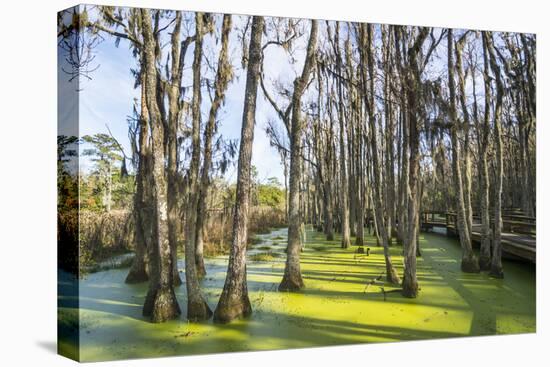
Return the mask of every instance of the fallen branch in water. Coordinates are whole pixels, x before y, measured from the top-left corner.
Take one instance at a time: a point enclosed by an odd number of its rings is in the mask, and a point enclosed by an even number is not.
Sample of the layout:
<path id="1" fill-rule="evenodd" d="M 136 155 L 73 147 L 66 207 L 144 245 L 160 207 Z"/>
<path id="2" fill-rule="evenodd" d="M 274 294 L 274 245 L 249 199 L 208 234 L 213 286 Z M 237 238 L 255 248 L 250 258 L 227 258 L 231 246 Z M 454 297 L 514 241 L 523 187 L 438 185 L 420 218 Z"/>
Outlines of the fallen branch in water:
<path id="1" fill-rule="evenodd" d="M 386 300 L 386 296 L 388 293 L 392 293 L 401 292 L 401 289 L 395 289 L 387 291 L 386 291 L 384 287 L 380 287 L 381 290 L 383 294 L 384 300 L 385 302 Z"/>
<path id="2" fill-rule="evenodd" d="M 364 293 L 366 293 L 370 285 L 374 285 L 375 284 L 382 279 L 384 272 L 382 272 L 379 276 L 373 279 L 367 283 L 365 288 L 363 292 Z"/>

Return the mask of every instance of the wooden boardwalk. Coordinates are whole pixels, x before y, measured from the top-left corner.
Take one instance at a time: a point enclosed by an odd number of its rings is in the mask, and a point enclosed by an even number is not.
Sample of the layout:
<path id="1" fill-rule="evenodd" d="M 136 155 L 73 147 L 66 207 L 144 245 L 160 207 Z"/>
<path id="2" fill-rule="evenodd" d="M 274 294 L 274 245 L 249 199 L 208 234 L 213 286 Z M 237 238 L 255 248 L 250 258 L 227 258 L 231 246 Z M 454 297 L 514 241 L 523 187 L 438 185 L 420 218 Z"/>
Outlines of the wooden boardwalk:
<path id="1" fill-rule="evenodd" d="M 519 259 L 533 263 L 536 263 L 536 222 L 535 218 L 526 216 L 518 213 L 508 213 L 503 215 L 503 231 L 501 235 L 501 240 L 504 257 Z M 430 212 L 424 212 L 421 217 L 421 231 L 429 231 L 435 228 L 445 228 L 447 236 L 458 236 L 456 229 L 456 214 L 452 213 Z M 472 243 L 479 245 L 481 238 L 481 224 L 478 217 L 474 216 L 474 222 L 472 226 Z"/>

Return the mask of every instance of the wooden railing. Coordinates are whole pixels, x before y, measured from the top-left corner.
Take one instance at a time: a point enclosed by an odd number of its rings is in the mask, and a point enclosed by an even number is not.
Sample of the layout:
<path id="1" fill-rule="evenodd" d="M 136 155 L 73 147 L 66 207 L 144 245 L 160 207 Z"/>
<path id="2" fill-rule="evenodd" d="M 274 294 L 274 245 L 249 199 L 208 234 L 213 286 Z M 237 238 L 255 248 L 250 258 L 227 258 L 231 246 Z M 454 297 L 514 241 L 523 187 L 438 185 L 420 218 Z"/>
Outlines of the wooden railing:
<path id="1" fill-rule="evenodd" d="M 536 218 L 524 215 L 508 214 L 502 214 L 502 232 L 528 234 L 526 235 L 536 236 Z M 457 227 L 457 214 L 449 211 L 446 215 L 446 227 L 452 232 L 456 233 Z M 473 217 L 474 221 L 479 223 L 481 220 L 479 214 L 474 214 Z M 494 218 L 492 215 L 490 218 L 491 227 L 494 227 Z"/>

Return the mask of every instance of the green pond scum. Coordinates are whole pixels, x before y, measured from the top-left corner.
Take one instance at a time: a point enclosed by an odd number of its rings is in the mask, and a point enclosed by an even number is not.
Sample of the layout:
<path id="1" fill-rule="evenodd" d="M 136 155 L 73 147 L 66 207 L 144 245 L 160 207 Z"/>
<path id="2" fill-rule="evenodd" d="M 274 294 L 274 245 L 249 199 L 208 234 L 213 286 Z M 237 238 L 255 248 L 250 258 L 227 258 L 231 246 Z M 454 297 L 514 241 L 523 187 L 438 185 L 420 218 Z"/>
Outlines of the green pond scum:
<path id="1" fill-rule="evenodd" d="M 60 352 L 86 362 L 119 359 L 299 348 L 364 343 L 388 342 L 469 336 L 532 333 L 536 331 L 536 282 L 535 265 L 504 260 L 505 279 L 493 279 L 485 273 L 465 274 L 460 271 L 461 248 L 457 240 L 443 235 L 422 233 L 420 237 L 422 256 L 418 258 L 419 297 L 415 299 L 404 298 L 396 287 L 385 283 L 383 250 L 372 237 L 367 237 L 366 246 L 370 248 L 370 256 L 355 253 L 357 248 L 341 249 L 338 236 L 332 241 L 326 241 L 322 233 L 307 231 L 307 244 L 301 254 L 301 268 L 306 288 L 300 293 L 277 292 L 284 271 L 285 253 L 286 228 L 258 236 L 260 241 L 247 252 L 248 289 L 254 312 L 250 318 L 222 325 L 211 322 L 189 323 L 183 318 L 155 325 L 141 315 L 147 284 L 130 285 L 123 283 L 128 270 L 119 268 L 92 273 L 79 281 L 79 295 L 61 297 L 59 312 Z M 225 256 L 205 259 L 207 275 L 201 284 L 208 303 L 214 308 L 222 290 L 228 261 Z M 397 270 L 402 275 L 402 246 L 394 245 L 390 250 Z M 186 314 L 186 286 L 175 288 L 183 316 Z M 70 285 L 61 273 L 59 287 Z M 79 346 L 72 344 L 74 333 L 78 333 Z M 179 269 L 183 272 L 184 260 L 179 258 Z M 266 245 L 271 249 L 266 257 Z"/>

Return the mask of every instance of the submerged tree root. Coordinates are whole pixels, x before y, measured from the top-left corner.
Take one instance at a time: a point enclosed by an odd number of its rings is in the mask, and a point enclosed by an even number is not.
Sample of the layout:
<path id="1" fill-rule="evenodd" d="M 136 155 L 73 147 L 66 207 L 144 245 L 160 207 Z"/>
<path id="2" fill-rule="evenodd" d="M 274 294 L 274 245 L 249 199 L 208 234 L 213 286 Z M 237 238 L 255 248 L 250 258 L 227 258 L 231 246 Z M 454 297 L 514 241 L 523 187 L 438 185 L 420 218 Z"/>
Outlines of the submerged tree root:
<path id="1" fill-rule="evenodd" d="M 408 280 L 406 276 L 403 281 L 401 293 L 403 297 L 410 298 L 416 298 L 418 295 L 419 288 L 418 284 L 416 280 Z"/>
<path id="2" fill-rule="evenodd" d="M 158 290 L 154 302 L 151 317 L 151 321 L 155 323 L 165 322 L 166 321 L 175 319 L 179 317 L 181 313 L 173 288 L 166 287 Z"/>
<path id="3" fill-rule="evenodd" d="M 381 272 L 379 276 L 373 279 L 367 283 L 364 289 L 363 293 L 366 293 L 368 289 L 371 285 L 374 285 L 382 279 L 384 272 Z"/>
<path id="4" fill-rule="evenodd" d="M 278 291 L 297 292 L 301 290 L 305 287 L 303 280 L 301 276 L 287 276 L 287 274 L 285 274 L 282 281 L 279 286 Z"/>
<path id="5" fill-rule="evenodd" d="M 248 295 L 245 295 L 239 299 L 234 301 L 232 300 L 225 302 L 221 300 L 216 309 L 214 313 L 214 323 L 219 323 L 223 324 L 228 323 L 234 320 L 249 317 L 252 313 L 252 307 Z"/>
<path id="6" fill-rule="evenodd" d="M 479 257 L 479 265 L 480 271 L 489 271 L 491 268 L 491 260 L 490 256 L 483 256 L 483 255 Z"/>
<path id="7" fill-rule="evenodd" d="M 188 302 L 187 315 L 187 319 L 192 322 L 197 322 L 204 321 L 210 319 L 213 313 L 207 303 L 203 299 L 199 297 L 200 298 L 195 300 L 189 299 Z"/>
<path id="8" fill-rule="evenodd" d="M 493 266 L 492 265 L 489 274 L 489 276 L 494 277 L 492 278 L 503 279 L 504 277 L 504 273 L 502 267 Z"/>
<path id="9" fill-rule="evenodd" d="M 163 288 L 150 289 L 146 297 L 143 310 L 143 316 L 150 317 L 151 321 L 155 323 L 158 323 L 178 318 L 182 314 L 174 292 L 173 288 L 169 287 L 161 287 Z"/>
<path id="10" fill-rule="evenodd" d="M 389 283 L 394 284 L 396 285 L 401 283 L 401 281 L 399 275 L 398 276 L 397 272 L 393 266 L 387 266 L 386 273 L 386 278 Z"/>
<path id="11" fill-rule="evenodd" d="M 144 267 L 137 267 L 132 266 L 125 280 L 126 285 L 127 284 L 136 284 L 148 281 L 149 279 L 148 275 Z"/>
<path id="12" fill-rule="evenodd" d="M 471 254 L 463 257 L 461 263 L 461 270 L 466 273 L 478 273 L 480 272 L 480 268 L 479 263 L 475 255 Z"/>
<path id="13" fill-rule="evenodd" d="M 205 261 L 201 258 L 202 259 L 196 259 L 196 270 L 198 279 L 201 280 L 206 276 L 206 272 L 204 262 Z"/>

